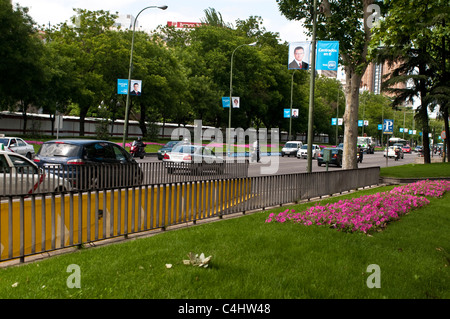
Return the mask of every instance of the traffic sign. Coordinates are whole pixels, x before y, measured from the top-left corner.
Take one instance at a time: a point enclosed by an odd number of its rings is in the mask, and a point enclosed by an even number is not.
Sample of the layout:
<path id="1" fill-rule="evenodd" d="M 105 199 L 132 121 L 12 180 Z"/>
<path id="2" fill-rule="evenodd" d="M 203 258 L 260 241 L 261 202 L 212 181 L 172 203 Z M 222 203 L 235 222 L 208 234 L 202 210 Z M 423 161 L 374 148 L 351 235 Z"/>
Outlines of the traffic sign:
<path id="1" fill-rule="evenodd" d="M 441 133 L 441 137 L 444 141 L 446 138 L 446 133 L 447 132 L 443 131 Z"/>
<path id="2" fill-rule="evenodd" d="M 389 119 L 384 119 L 383 126 L 383 134 L 393 134 L 394 122 L 393 120 Z"/>

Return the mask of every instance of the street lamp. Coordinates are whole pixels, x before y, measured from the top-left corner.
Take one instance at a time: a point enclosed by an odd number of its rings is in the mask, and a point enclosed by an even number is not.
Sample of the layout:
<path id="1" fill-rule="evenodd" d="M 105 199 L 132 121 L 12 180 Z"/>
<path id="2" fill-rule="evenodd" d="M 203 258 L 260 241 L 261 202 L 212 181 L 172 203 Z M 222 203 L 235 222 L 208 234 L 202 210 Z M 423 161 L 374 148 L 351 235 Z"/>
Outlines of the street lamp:
<path id="1" fill-rule="evenodd" d="M 232 82 L 233 62 L 233 58 L 234 54 L 239 47 L 247 45 L 248 46 L 254 46 L 258 43 L 256 42 L 252 42 L 254 43 L 246 44 L 242 44 L 235 48 L 233 52 L 232 51 L 231 60 L 230 79 L 230 94 L 229 99 L 230 97 L 229 106 L 229 123 L 228 128 L 229 126 L 227 137 L 228 141 L 228 145 L 230 141 L 229 141 L 231 133 L 231 118 L 232 98 Z M 230 153 L 230 147 L 229 145 L 228 150 Z"/>
<path id="2" fill-rule="evenodd" d="M 315 84 L 316 62 L 316 31 L 317 25 L 316 27 L 317 21 L 316 23 L 317 15 L 317 0 L 314 0 L 313 16 L 313 20 L 312 45 L 312 56 L 311 65 L 310 88 L 309 106 L 308 127 L 308 131 L 307 144 L 308 142 L 307 151 L 308 156 L 307 159 L 307 172 L 310 173 L 312 172 L 312 154 L 313 132 L 313 124 L 314 102 L 314 88 Z"/>
<path id="3" fill-rule="evenodd" d="M 124 127 L 123 144 L 124 149 L 125 147 L 125 143 L 128 133 L 128 115 L 129 111 L 130 93 L 131 82 L 132 64 L 133 54 L 134 40 L 135 28 L 138 17 L 144 10 L 151 8 L 157 8 L 162 10 L 166 10 L 168 6 L 164 5 L 165 6 L 150 6 L 146 7 L 139 12 L 134 20 L 133 26 L 132 39 L 130 57 L 129 70 L 128 79 L 127 96 L 126 103 L 125 118 Z"/>
<path id="4" fill-rule="evenodd" d="M 294 69 L 293 74 L 292 72 L 291 85 L 291 95 L 290 108 L 289 125 L 289 139 L 291 139 L 291 135 L 292 117 L 292 113 L 293 95 L 293 84 L 294 76 L 295 72 L 299 69 Z"/>

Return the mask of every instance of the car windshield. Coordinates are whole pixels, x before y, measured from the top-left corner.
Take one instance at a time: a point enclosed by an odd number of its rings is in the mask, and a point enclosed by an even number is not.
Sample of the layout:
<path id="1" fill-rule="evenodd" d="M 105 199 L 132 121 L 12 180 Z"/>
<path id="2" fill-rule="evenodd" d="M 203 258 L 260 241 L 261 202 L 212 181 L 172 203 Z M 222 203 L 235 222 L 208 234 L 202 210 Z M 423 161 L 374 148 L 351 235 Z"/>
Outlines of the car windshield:
<path id="1" fill-rule="evenodd" d="M 0 138 L 0 143 L 6 145 L 8 144 L 9 139 L 4 138 Z"/>
<path id="2" fill-rule="evenodd" d="M 307 149 L 309 147 L 306 145 L 304 145 L 300 148 L 303 149 Z"/>
<path id="3" fill-rule="evenodd" d="M 178 143 L 181 141 L 170 141 L 163 147 L 173 147 Z"/>
<path id="4" fill-rule="evenodd" d="M 70 157 L 78 156 L 80 148 L 80 146 L 71 144 L 61 143 L 43 143 L 39 151 L 39 156 L 49 157 L 53 156 Z"/>
<path id="5" fill-rule="evenodd" d="M 193 154 L 195 152 L 196 148 L 196 147 L 189 145 L 185 145 L 183 146 L 178 146 L 173 149 L 172 152 L 177 153 L 184 153 Z"/>
<path id="6" fill-rule="evenodd" d="M 297 146 L 297 144 L 293 143 L 286 143 L 285 147 L 288 148 L 296 148 Z"/>

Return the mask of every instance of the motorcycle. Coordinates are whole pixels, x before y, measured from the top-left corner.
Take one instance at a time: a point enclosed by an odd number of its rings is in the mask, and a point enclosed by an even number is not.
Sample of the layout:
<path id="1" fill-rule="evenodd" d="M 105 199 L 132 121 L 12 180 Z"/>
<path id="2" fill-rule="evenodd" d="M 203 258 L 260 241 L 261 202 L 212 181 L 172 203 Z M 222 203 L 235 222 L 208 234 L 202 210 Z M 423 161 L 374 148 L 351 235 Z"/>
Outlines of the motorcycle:
<path id="1" fill-rule="evenodd" d="M 133 142 L 130 148 L 130 153 L 132 156 L 133 157 L 139 157 L 142 159 L 144 158 L 145 154 L 145 144 L 141 142 L 140 144 L 138 141 L 133 141 Z"/>
<path id="2" fill-rule="evenodd" d="M 363 151 L 359 149 L 357 151 L 357 163 L 362 163 L 363 157 Z"/>
<path id="3" fill-rule="evenodd" d="M 395 161 L 398 161 L 400 157 L 400 152 L 397 148 L 395 151 Z"/>

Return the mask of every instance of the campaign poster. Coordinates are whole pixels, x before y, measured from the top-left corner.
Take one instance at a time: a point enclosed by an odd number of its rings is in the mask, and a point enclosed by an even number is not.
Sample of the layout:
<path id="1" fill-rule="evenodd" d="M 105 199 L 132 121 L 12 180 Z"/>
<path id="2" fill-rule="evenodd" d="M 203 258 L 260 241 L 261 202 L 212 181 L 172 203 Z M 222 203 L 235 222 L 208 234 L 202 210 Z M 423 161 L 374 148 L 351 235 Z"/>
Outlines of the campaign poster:
<path id="1" fill-rule="evenodd" d="M 288 69 L 299 69 L 308 70 L 310 63 L 310 55 L 311 41 L 304 41 L 302 42 L 294 42 L 290 43 L 289 48 L 289 52 Z"/>
<path id="2" fill-rule="evenodd" d="M 339 41 L 317 41 L 317 57 L 316 70 L 331 71 L 335 71 L 337 76 L 338 65 L 339 47 Z"/>
<path id="3" fill-rule="evenodd" d="M 128 92 L 131 94 L 130 95 L 140 96 L 142 91 L 142 80 L 131 80 L 131 87 L 130 91 L 128 91 L 128 84 L 128 79 L 118 79 L 117 82 L 117 94 L 123 94 L 127 96 Z"/>

